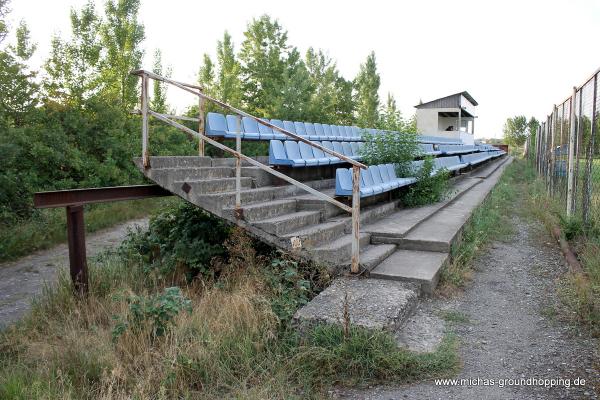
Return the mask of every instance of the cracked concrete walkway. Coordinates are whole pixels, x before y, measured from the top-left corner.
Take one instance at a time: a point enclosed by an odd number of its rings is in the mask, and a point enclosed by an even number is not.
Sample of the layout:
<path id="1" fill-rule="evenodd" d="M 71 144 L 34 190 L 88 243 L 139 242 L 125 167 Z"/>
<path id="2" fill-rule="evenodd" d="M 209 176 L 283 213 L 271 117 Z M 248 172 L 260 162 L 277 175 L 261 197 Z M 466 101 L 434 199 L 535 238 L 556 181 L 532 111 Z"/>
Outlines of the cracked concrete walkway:
<path id="1" fill-rule="evenodd" d="M 447 328 L 455 332 L 461 345 L 459 351 L 463 366 L 456 379 L 490 379 L 527 378 L 550 379 L 585 379 L 585 386 L 579 386 L 546 388 L 542 386 L 477 386 L 436 386 L 434 382 L 424 382 L 412 385 L 379 387 L 363 390 L 340 389 L 333 395 L 338 398 L 368 399 L 599 399 L 600 375 L 598 342 L 588 337 L 579 329 L 568 325 L 547 311 L 558 304 L 556 280 L 566 272 L 566 267 L 557 246 L 542 226 L 514 217 L 515 233 L 505 242 L 496 241 L 476 259 L 473 280 L 462 295 L 453 300 L 433 299 L 420 306 L 417 315 L 437 316 L 449 311 L 464 315 L 469 322 L 446 323 Z"/>
<path id="2" fill-rule="evenodd" d="M 60 268 L 68 266 L 68 244 L 61 244 L 50 249 L 39 251 L 15 261 L 0 264 L 0 330 L 19 319 L 29 310 L 32 298 L 40 293 L 45 282 L 53 282 L 56 278 Z M 112 247 L 118 246 L 126 235 L 129 229 L 137 225 L 145 228 L 148 223 L 147 217 L 126 222 L 85 236 L 88 259 L 93 257 L 102 251 Z"/>

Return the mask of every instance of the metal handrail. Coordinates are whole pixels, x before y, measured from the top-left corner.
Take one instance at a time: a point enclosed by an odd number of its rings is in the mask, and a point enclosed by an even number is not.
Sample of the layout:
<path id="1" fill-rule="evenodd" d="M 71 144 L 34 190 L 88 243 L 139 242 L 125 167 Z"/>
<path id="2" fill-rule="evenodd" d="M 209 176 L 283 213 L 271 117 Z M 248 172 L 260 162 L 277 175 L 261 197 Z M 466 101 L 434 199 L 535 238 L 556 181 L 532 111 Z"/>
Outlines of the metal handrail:
<path id="1" fill-rule="evenodd" d="M 142 163 L 145 169 L 149 167 L 149 153 L 148 140 L 149 134 L 148 115 L 162 121 L 199 139 L 199 155 L 204 156 L 204 141 L 236 157 L 236 188 L 235 211 L 236 218 L 240 218 L 242 214 L 241 199 L 241 161 L 243 160 L 320 198 L 352 214 L 352 243 L 351 272 L 356 273 L 360 272 L 359 266 L 360 196 L 360 169 L 366 169 L 367 166 L 333 150 L 328 149 L 303 137 L 286 130 L 236 108 L 203 93 L 200 86 L 179 82 L 145 70 L 135 70 L 130 73 L 138 76 L 142 79 L 141 86 L 141 110 L 135 112 L 142 115 Z M 241 117 L 246 117 L 252 119 L 261 124 L 311 146 L 351 164 L 353 171 L 352 177 L 353 185 L 352 208 L 345 204 L 307 185 L 292 178 L 241 153 Z M 149 79 L 165 82 L 200 97 L 199 118 L 185 117 L 160 113 L 150 110 L 148 102 L 148 85 Z M 236 149 L 234 150 L 204 135 L 204 100 L 210 101 L 238 115 L 238 128 L 236 134 Z M 199 122 L 199 128 L 197 132 L 173 120 L 176 119 Z"/>

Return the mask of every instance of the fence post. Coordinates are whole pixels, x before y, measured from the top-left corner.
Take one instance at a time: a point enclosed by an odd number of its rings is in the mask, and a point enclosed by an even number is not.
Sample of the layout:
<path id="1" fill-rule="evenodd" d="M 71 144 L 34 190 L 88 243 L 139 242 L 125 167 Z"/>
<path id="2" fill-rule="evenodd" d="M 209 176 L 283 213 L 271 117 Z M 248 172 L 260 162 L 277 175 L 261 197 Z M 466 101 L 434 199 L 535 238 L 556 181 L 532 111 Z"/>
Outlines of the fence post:
<path id="1" fill-rule="evenodd" d="M 205 156 L 205 142 L 203 138 L 205 131 L 205 108 L 206 100 L 201 96 L 199 96 L 199 124 L 198 129 L 199 135 L 198 150 L 199 156 Z"/>
<path id="2" fill-rule="evenodd" d="M 86 255 L 85 244 L 85 229 L 83 211 L 83 205 L 70 205 L 66 207 L 68 243 L 69 254 L 70 274 L 75 292 L 80 295 L 85 295 L 88 290 L 88 279 Z"/>
<path id="3" fill-rule="evenodd" d="M 549 169 L 548 173 L 549 181 L 549 193 L 552 197 L 554 193 L 555 180 L 554 176 L 555 162 L 555 140 L 556 122 L 557 106 L 554 104 L 552 113 L 550 117 L 550 123 L 549 132 L 550 138 Z"/>
<path id="4" fill-rule="evenodd" d="M 597 86 L 598 74 L 596 74 L 593 79 L 593 89 L 592 114 L 590 130 L 590 137 L 588 143 L 588 151 L 586 157 L 586 169 L 584 177 L 584 189 L 582 195 L 583 196 L 582 203 L 583 203 L 582 210 L 584 224 L 589 225 L 590 223 L 590 206 L 592 195 L 592 180 L 591 176 L 593 167 L 593 158 L 595 142 L 596 126 L 596 114 L 597 110 L 596 106 L 597 96 Z"/>
<path id="5" fill-rule="evenodd" d="M 149 132 L 148 125 L 148 81 L 149 79 L 146 73 L 142 74 L 141 91 L 141 103 L 142 125 L 142 163 L 144 168 L 149 168 L 149 160 L 148 137 Z"/>
<path id="6" fill-rule="evenodd" d="M 360 244 L 360 168 L 354 164 L 352 174 L 353 189 L 352 204 L 352 244 L 351 267 L 351 273 L 359 273 L 359 266 L 360 258 L 359 260 Z"/>
<path id="7" fill-rule="evenodd" d="M 573 86 L 573 91 L 570 103 L 570 117 L 569 121 L 570 127 L 569 132 L 568 165 L 567 188 L 567 207 L 566 211 L 568 217 L 573 214 L 573 208 L 574 204 L 573 200 L 574 184 L 575 145 L 576 141 L 576 125 L 574 122 L 576 117 L 575 112 L 575 101 L 577 88 Z"/>

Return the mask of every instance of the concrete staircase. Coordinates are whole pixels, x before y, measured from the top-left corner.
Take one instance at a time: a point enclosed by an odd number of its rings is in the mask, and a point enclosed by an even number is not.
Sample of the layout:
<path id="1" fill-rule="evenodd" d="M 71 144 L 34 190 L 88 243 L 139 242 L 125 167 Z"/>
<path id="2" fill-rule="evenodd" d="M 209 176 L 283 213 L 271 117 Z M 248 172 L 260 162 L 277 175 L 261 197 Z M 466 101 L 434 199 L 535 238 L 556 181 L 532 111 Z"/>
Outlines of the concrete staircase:
<path id="1" fill-rule="evenodd" d="M 448 261 L 451 246 L 459 240 L 463 227 L 476 207 L 483 201 L 494 186 L 510 159 L 502 158 L 453 179 L 453 193 L 444 201 L 423 207 L 409 209 L 399 208 L 399 203 L 384 196 L 364 199 L 361 203 L 360 262 L 365 272 L 361 278 L 340 276 L 350 266 L 351 248 L 351 217 L 334 206 L 254 166 L 243 164 L 241 185 L 242 218 L 235 218 L 235 160 L 204 157 L 150 157 L 150 168 L 144 170 L 139 159 L 134 160 L 146 177 L 175 194 L 217 216 L 237 224 L 262 241 L 310 260 L 326 265 L 333 274 L 339 276 L 331 285 L 297 313 L 295 317 L 300 327 L 319 322 L 338 323 L 341 319 L 344 297 L 348 292 L 350 316 L 353 323 L 370 328 L 394 330 L 405 320 L 422 294 L 431 294 L 437 284 L 441 270 Z M 302 182 L 333 197 L 334 179 L 317 179 Z M 259 158 L 264 164 L 268 160 Z"/>

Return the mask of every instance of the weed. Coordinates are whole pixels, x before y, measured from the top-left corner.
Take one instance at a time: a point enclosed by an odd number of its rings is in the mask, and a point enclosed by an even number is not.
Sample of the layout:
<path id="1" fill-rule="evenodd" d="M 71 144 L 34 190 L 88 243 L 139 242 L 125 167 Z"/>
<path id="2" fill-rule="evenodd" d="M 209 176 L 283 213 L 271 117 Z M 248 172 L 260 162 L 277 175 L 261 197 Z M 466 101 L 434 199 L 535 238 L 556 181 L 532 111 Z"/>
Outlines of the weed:
<path id="1" fill-rule="evenodd" d="M 435 170 L 435 165 L 432 157 L 426 157 L 423 161 L 421 168 L 416 173 L 417 182 L 409 188 L 408 192 L 403 196 L 402 201 L 406 206 L 413 207 L 434 203 L 443 200 L 448 193 L 449 185 L 449 172 L 445 169 Z"/>
<path id="2" fill-rule="evenodd" d="M 441 318 L 448 322 L 459 324 L 466 324 L 470 323 L 470 319 L 468 315 L 462 312 L 454 310 L 442 310 L 437 313 Z"/>

